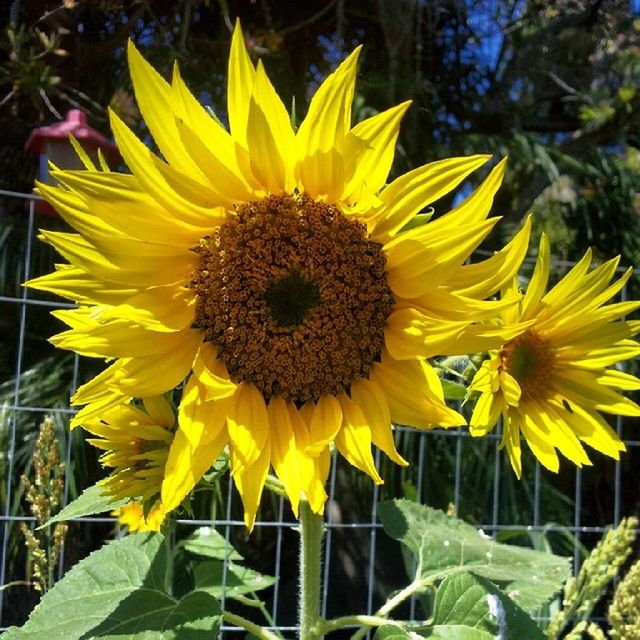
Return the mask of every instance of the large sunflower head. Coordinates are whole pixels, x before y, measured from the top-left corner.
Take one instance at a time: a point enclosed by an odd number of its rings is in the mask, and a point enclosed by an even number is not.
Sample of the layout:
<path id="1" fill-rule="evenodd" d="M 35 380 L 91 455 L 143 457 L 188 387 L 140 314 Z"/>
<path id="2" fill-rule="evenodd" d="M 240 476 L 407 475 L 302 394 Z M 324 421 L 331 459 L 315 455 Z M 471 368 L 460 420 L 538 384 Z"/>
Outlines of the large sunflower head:
<path id="1" fill-rule="evenodd" d="M 260 61 L 255 67 L 245 48 L 240 26 L 235 28 L 228 64 L 228 131 L 187 89 L 176 66 L 169 84 L 129 45 L 129 64 L 139 108 L 162 156 L 154 155 L 114 113 L 110 114 L 113 134 L 131 173 L 100 172 L 86 159 L 86 171 L 53 171 L 60 186 L 38 185 L 41 192 L 78 233 L 42 233 L 70 263 L 29 285 L 64 295 L 79 303 L 79 309 L 56 313 L 71 328 L 51 339 L 60 347 L 113 361 L 105 371 L 77 391 L 73 402 L 84 405 L 74 422 L 94 419 L 114 403 L 161 394 L 186 380 L 175 434 L 163 472 L 161 498 L 166 511 L 176 507 L 227 444 L 234 479 L 244 501 L 246 524 L 252 526 L 267 472 L 271 466 L 283 484 L 296 513 L 302 495 L 319 514 L 323 509 L 331 443 L 348 461 L 381 483 L 371 451 L 374 444 L 399 464 L 406 464 L 394 447 L 391 422 L 423 428 L 460 426 L 463 417 L 445 405 L 441 384 L 425 358 L 490 349 L 520 330 L 483 324 L 515 300 L 484 302 L 515 274 L 527 248 L 529 222 L 507 247 L 483 263 L 465 264 L 499 218 L 487 218 L 506 165 L 499 163 L 475 192 L 453 210 L 426 224 L 416 215 L 453 189 L 488 160 L 488 156 L 453 158 L 426 164 L 386 184 L 400 123 L 408 101 L 352 126 L 351 111 L 359 49 L 353 52 L 319 87 L 300 126 L 295 130 Z"/>
<path id="2" fill-rule="evenodd" d="M 640 379 L 615 367 L 619 363 L 640 355 L 640 346 L 633 336 L 640 332 L 640 321 L 620 320 L 640 307 L 640 300 L 611 303 L 611 299 L 620 292 L 631 275 L 632 269 L 613 282 L 619 260 L 611 260 L 589 271 L 591 251 L 553 287 L 547 291 L 550 268 L 549 240 L 543 235 L 534 272 L 521 303 L 503 312 L 502 319 L 505 325 L 520 324 L 520 332 L 491 353 L 474 378 L 469 390 L 480 392 L 470 423 L 472 435 L 483 436 L 503 417 L 502 445 L 506 447 L 511 464 L 517 475 L 521 476 L 521 435 L 534 454 L 546 468 L 556 472 L 559 467 L 558 451 L 578 466 L 591 463 L 581 442 L 617 460 L 625 446 L 600 413 L 628 416 L 640 416 L 640 406 L 618 392 L 640 389 Z"/>

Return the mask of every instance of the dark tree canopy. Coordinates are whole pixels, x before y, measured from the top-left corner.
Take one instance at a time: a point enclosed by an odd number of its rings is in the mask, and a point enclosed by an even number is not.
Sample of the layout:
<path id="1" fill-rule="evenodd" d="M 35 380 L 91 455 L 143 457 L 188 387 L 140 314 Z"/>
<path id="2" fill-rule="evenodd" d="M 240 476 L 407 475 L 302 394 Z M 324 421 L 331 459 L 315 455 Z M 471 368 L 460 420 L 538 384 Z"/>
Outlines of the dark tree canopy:
<path id="1" fill-rule="evenodd" d="M 640 121 L 640 23 L 628 0 L 437 0 L 310 0 L 295 3 L 273 0 L 182 0 L 176 3 L 163 0 L 60 0 L 36 1 L 14 0 L 1 16 L 0 99 L 2 186 L 27 191 L 33 178 L 33 162 L 21 152 L 31 128 L 61 118 L 70 107 L 78 106 L 88 112 L 92 125 L 108 133 L 108 105 L 143 133 L 126 69 L 125 44 L 130 37 L 159 71 L 167 77 L 176 58 L 189 85 L 224 121 L 227 54 L 233 22 L 239 17 L 253 58 L 262 58 L 284 101 L 302 115 L 315 86 L 355 44 L 364 44 L 355 110 L 355 119 L 409 98 L 414 102 L 403 123 L 396 163 L 399 172 L 446 155 L 486 152 L 510 156 L 509 174 L 496 206 L 507 222 L 492 246 L 504 241 L 526 213 L 534 211 L 536 231 L 547 230 L 558 256 L 575 259 L 592 243 L 602 258 L 622 253 L 624 263 L 639 262 L 638 159 Z"/>

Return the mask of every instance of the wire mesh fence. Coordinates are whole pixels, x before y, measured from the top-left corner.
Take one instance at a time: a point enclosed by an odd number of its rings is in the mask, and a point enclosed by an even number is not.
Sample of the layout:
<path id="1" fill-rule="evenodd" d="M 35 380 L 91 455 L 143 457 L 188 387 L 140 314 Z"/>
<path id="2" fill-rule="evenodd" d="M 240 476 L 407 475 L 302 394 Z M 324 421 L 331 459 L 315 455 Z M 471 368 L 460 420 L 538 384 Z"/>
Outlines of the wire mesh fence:
<path id="1" fill-rule="evenodd" d="M 452 511 L 498 539 L 525 538 L 534 545 L 544 538 L 556 552 L 572 556 L 576 570 L 586 549 L 591 547 L 609 524 L 617 524 L 623 516 L 636 512 L 640 501 L 639 481 L 640 443 L 633 420 L 618 417 L 613 426 L 628 448 L 619 462 L 593 453 L 593 466 L 577 469 L 566 461 L 558 475 L 546 472 L 530 455 L 526 458 L 521 481 L 516 480 L 498 447 L 499 430 L 480 440 L 471 438 L 465 429 L 421 432 L 400 427 L 395 431 L 398 449 L 411 464 L 406 470 L 392 466 L 378 454 L 376 461 L 387 483 L 379 488 L 335 458 L 330 471 L 324 552 L 322 615 L 329 616 L 375 612 L 391 592 L 405 583 L 399 549 L 382 531 L 376 515 L 379 500 L 400 496 Z M 51 271 L 56 260 L 51 250 L 36 241 L 37 227 L 62 228 L 59 220 L 36 213 L 36 197 L 0 190 L 2 289 L 0 299 L 3 336 L 2 365 L 0 372 L 0 470 L 2 474 L 0 509 L 0 585 L 15 585 L 0 591 L 0 629 L 22 623 L 37 599 L 27 582 L 28 567 L 19 523 L 35 523 L 25 507 L 20 475 L 29 471 L 35 436 L 45 414 L 54 418 L 66 468 L 63 504 L 67 504 L 100 476 L 99 464 L 78 430 L 69 434 L 67 426 L 72 410 L 67 403 L 71 392 L 95 373 L 94 362 L 54 350 L 45 340 L 58 330 L 48 311 L 73 306 L 19 286 L 26 279 Z M 222 481 L 218 495 L 203 497 L 194 508 L 195 519 L 178 520 L 174 535 L 179 539 L 198 526 L 213 526 L 240 551 L 249 566 L 277 578 L 272 588 L 264 593 L 270 627 L 285 633 L 295 631 L 297 574 L 296 521 L 282 498 L 264 497 L 253 534 L 247 534 L 242 519 L 242 507 L 231 482 Z M 80 518 L 72 521 L 56 571 L 58 576 L 105 540 L 121 534 L 113 516 Z M 410 603 L 409 617 L 420 616 L 418 600 Z M 571 265 L 557 264 L 559 271 Z"/>

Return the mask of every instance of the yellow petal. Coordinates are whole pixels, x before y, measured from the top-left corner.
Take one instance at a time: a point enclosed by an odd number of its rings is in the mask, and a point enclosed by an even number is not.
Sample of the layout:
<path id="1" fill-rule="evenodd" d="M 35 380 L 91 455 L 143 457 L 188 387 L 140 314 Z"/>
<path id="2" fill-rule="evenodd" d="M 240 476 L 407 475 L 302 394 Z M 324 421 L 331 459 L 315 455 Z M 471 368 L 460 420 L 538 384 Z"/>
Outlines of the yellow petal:
<path id="1" fill-rule="evenodd" d="M 460 333 L 456 340 L 449 344 L 442 346 L 441 355 L 456 355 L 480 353 L 499 348 L 503 344 L 521 334 L 532 324 L 532 320 L 528 322 L 505 325 L 499 325 L 486 323 L 482 324 L 467 325 Z"/>
<path id="2" fill-rule="evenodd" d="M 371 431 L 363 414 L 359 407 L 344 394 L 340 394 L 338 397 L 343 417 L 342 427 L 335 437 L 335 443 L 342 456 L 351 464 L 368 474 L 376 484 L 384 484 L 376 469 L 371 450 L 372 441 L 371 436 Z"/>
<path id="3" fill-rule="evenodd" d="M 120 284 L 105 282 L 82 270 L 66 264 L 64 265 L 56 265 L 56 271 L 52 273 L 30 280 L 24 284 L 31 288 L 56 294 L 70 299 L 77 303 L 88 304 L 102 304 L 117 305 L 134 296 L 138 293 L 139 289 Z"/>
<path id="4" fill-rule="evenodd" d="M 342 411 L 339 403 L 333 395 L 325 394 L 319 398 L 313 410 L 309 424 L 309 445 L 306 451 L 308 455 L 315 456 L 328 447 L 328 446 L 335 438 L 342 424 Z"/>
<path id="5" fill-rule="evenodd" d="M 172 427 L 175 422 L 175 415 L 172 405 L 162 396 L 153 396 L 151 397 L 144 398 L 143 402 L 145 409 L 148 414 L 150 419 L 156 424 L 166 427 Z"/>
<path id="6" fill-rule="evenodd" d="M 470 224 L 478 223 L 486 218 L 491 210 L 495 195 L 502 183 L 505 172 L 507 159 L 503 158 L 492 170 L 480 186 L 459 205 L 446 214 L 430 223 L 438 232 L 443 233 L 448 229 L 460 228 Z"/>
<path id="7" fill-rule="evenodd" d="M 500 384 L 506 403 L 511 406 L 518 406 L 522 395 L 522 392 L 520 386 L 514 377 L 506 371 L 502 371 L 500 374 Z"/>
<path id="8" fill-rule="evenodd" d="M 312 98 L 307 115 L 299 128 L 296 136 L 302 158 L 312 156 L 316 151 L 321 150 L 325 151 L 335 144 L 341 145 L 350 128 L 351 110 L 355 84 L 355 77 L 361 46 L 359 46 L 324 80 Z"/>
<path id="9" fill-rule="evenodd" d="M 262 395 L 254 384 L 243 382 L 238 385 L 237 390 L 233 398 L 233 405 L 227 418 L 227 424 L 231 446 L 235 457 L 234 472 L 244 473 L 245 469 L 256 463 L 269 439 L 269 421 L 265 401 Z"/>
<path id="10" fill-rule="evenodd" d="M 499 370 L 500 364 L 496 357 L 491 359 L 484 361 L 476 373 L 469 387 L 469 391 L 477 391 L 483 393 L 495 393 L 499 390 L 500 386 Z"/>
<path id="11" fill-rule="evenodd" d="M 506 447 L 509 460 L 512 467 L 519 480 L 521 478 L 522 470 L 521 455 L 520 426 L 513 420 L 508 419 L 504 421 L 503 430 L 503 435 L 501 445 Z"/>
<path id="12" fill-rule="evenodd" d="M 497 422 L 504 404 L 500 396 L 492 393 L 482 393 L 478 398 L 469 422 L 469 429 L 472 436 L 476 437 L 485 435 L 493 429 Z"/>
<path id="13" fill-rule="evenodd" d="M 128 403 L 131 399 L 131 397 L 124 396 L 117 391 L 113 391 L 98 384 L 93 384 L 94 392 L 96 387 L 100 390 L 100 398 L 91 402 L 77 412 L 70 421 L 70 427 L 72 430 L 79 426 L 83 426 L 92 420 L 101 418 L 108 409 L 120 403 Z M 91 392 L 86 390 L 87 385 L 83 385 L 78 390 L 74 398 L 86 391 L 87 395 Z M 82 404 L 82 402 L 75 402 L 75 404 Z M 86 384 L 91 384 L 95 378 L 91 382 Z"/>
<path id="14" fill-rule="evenodd" d="M 445 285 L 432 288 L 422 295 L 411 299 L 409 304 L 431 317 L 439 317 L 454 321 L 479 322 L 485 320 L 493 320 L 518 301 L 514 297 L 498 300 L 480 300 L 463 296 L 451 291 L 450 283 L 448 281 Z"/>
<path id="15" fill-rule="evenodd" d="M 86 383 L 80 386 L 72 397 L 71 402 L 72 405 L 79 405 L 91 403 L 101 403 L 104 401 L 123 396 L 127 394 L 118 393 L 113 387 L 115 383 L 116 375 L 120 370 L 122 366 L 122 362 L 118 360 L 112 364 Z M 160 395 L 158 394 L 148 394 L 151 395 Z"/>
<path id="16" fill-rule="evenodd" d="M 627 391 L 631 391 L 640 389 L 640 379 L 635 376 L 616 369 L 608 369 L 601 375 L 597 377 L 597 383 Z"/>
<path id="17" fill-rule="evenodd" d="M 188 330 L 169 333 L 152 332 L 142 326 L 134 324 L 127 320 L 111 320 L 86 326 L 87 308 L 74 310 L 63 310 L 51 312 L 56 317 L 73 328 L 53 336 L 49 341 L 59 348 L 72 350 L 79 354 L 91 357 L 99 356 L 120 358 L 125 357 L 138 357 L 142 358 L 154 355 L 160 358 L 166 352 L 186 343 Z"/>
<path id="18" fill-rule="evenodd" d="M 65 221 L 90 242 L 96 243 L 97 240 L 103 240 L 119 233 L 112 227 L 91 213 L 83 199 L 71 191 L 61 188 L 36 182 L 40 194 L 52 205 Z"/>
<path id="19" fill-rule="evenodd" d="M 586 409 L 592 409 L 625 416 L 640 416 L 640 406 L 611 389 L 598 383 L 597 377 L 590 372 L 573 368 L 566 372 L 560 371 L 553 377 L 553 385 L 557 391 L 569 401 L 571 405 L 577 404 Z"/>
<path id="20" fill-rule="evenodd" d="M 338 200 L 344 189 L 344 162 L 342 154 L 344 139 L 350 129 L 351 106 L 354 92 L 355 76 L 360 48 L 358 46 L 339 66 L 333 73 L 326 78 L 312 98 L 307 115 L 297 131 L 296 140 L 299 155 L 298 176 L 306 192 L 313 197 L 325 196 L 332 200 Z"/>
<path id="21" fill-rule="evenodd" d="M 232 456 L 231 460 L 232 468 L 232 473 L 235 483 L 244 505 L 244 519 L 245 525 L 250 532 L 253 529 L 256 513 L 259 506 L 263 488 L 270 464 L 270 442 L 267 440 L 257 459 L 250 466 L 246 467 L 241 463 L 238 467 L 237 460 L 237 451 L 232 449 Z"/>
<path id="22" fill-rule="evenodd" d="M 399 309 L 393 312 L 388 319 L 385 331 L 385 344 L 391 356 L 399 360 L 412 360 L 419 356 L 428 358 L 443 354 L 445 346 L 455 342 L 465 328 L 467 323 L 447 321 L 439 318 L 431 318 L 417 310 L 410 307 Z"/>
<path id="23" fill-rule="evenodd" d="M 429 223 L 398 235 L 383 247 L 387 260 L 387 275 L 388 281 L 395 294 L 404 298 L 416 298 L 439 284 L 447 281 L 485 238 L 499 219 L 492 218 L 478 223 L 470 224 L 458 229 L 455 236 L 448 234 L 434 234 Z"/>
<path id="24" fill-rule="evenodd" d="M 222 153 L 219 153 L 215 145 L 219 143 L 217 138 L 229 135 L 219 125 L 215 124 L 223 133 L 216 136 L 214 130 L 213 134 L 205 134 L 202 129 L 194 129 L 188 126 L 183 120 L 179 119 L 176 123 L 179 134 L 194 159 L 204 170 L 208 179 L 219 195 L 220 203 L 228 207 L 238 203 L 258 199 L 264 194 L 254 176 L 249 176 L 241 167 L 236 156 L 246 156 L 248 152 L 236 145 L 234 140 L 230 140 L 231 148 L 225 150 L 225 145 L 223 140 Z M 244 165 L 249 166 L 249 161 L 247 157 Z"/>
<path id="25" fill-rule="evenodd" d="M 485 298 L 495 293 L 516 275 L 526 255 L 528 249 L 531 226 L 531 216 L 527 216 L 522 228 L 505 247 L 486 260 L 475 264 L 465 264 L 458 269 L 451 279 L 447 280 L 446 286 L 457 294 L 463 296 Z"/>
<path id="26" fill-rule="evenodd" d="M 185 378 L 191 369 L 196 354 L 202 340 L 200 332 L 196 331 L 183 332 L 184 340 L 173 348 L 163 353 L 162 357 L 154 356 L 143 358 L 125 358 L 118 361 L 120 365 L 114 372 L 113 388 L 121 389 L 124 395 L 143 397 L 163 394 L 179 385 Z"/>
<path id="27" fill-rule="evenodd" d="M 441 384 L 435 392 L 430 386 L 434 383 L 433 378 L 428 377 L 424 369 L 428 364 L 408 360 L 398 361 L 383 353 L 383 361 L 372 365 L 369 378 L 373 380 L 381 387 L 387 398 L 393 422 L 397 424 L 411 426 L 418 428 L 452 427 L 464 425 L 465 421 L 463 417 L 444 403 L 440 396 L 442 392 Z"/>
<path id="28" fill-rule="evenodd" d="M 166 461 L 164 478 L 162 483 L 161 496 L 162 505 L 167 512 L 176 508 L 193 488 L 204 474 L 213 464 L 227 442 L 227 435 L 224 428 L 225 418 L 224 403 L 204 401 L 204 395 L 197 382 L 192 378 L 185 388 L 181 402 L 179 414 L 178 427 Z"/>
<path id="29" fill-rule="evenodd" d="M 234 139 L 238 141 L 240 145 L 246 147 L 246 139 L 250 100 L 252 95 L 255 81 L 255 70 L 245 47 L 244 37 L 238 20 L 233 33 L 228 68 L 228 90 L 227 94 L 230 129 Z"/>
<path id="30" fill-rule="evenodd" d="M 95 246 L 77 234 L 47 231 L 43 230 L 41 234 L 42 239 L 55 247 L 61 255 L 73 265 L 104 281 L 117 283 L 119 287 L 123 285 L 132 286 L 149 286 L 170 284 L 187 279 L 195 266 L 196 256 L 185 247 L 172 249 L 167 245 L 152 245 L 122 238 L 115 240 L 107 256 L 104 249 L 100 250 Z"/>
<path id="31" fill-rule="evenodd" d="M 633 340 L 623 340 L 616 344 L 609 347 L 594 349 L 587 354 L 580 357 L 579 364 L 580 368 L 598 370 L 628 359 L 640 356 L 640 345 Z M 565 352 L 563 351 L 563 358 Z"/>
<path id="32" fill-rule="evenodd" d="M 604 454 L 617 460 L 620 458 L 620 452 L 624 452 L 626 448 L 625 444 L 602 416 L 594 411 L 587 410 L 578 405 L 572 405 L 572 411 L 564 414 L 565 419 L 571 428 L 581 440 L 594 449 Z"/>
<path id="33" fill-rule="evenodd" d="M 217 208 L 226 203 L 226 199 L 221 199 L 211 186 L 198 182 L 188 175 L 179 172 L 156 157 L 133 133 L 115 113 L 110 111 L 110 123 L 118 148 L 127 164 L 144 190 L 168 211 L 173 213 L 187 223 L 210 228 L 224 221 L 226 215 Z"/>
<path id="34" fill-rule="evenodd" d="M 543 466 L 553 472 L 557 473 L 559 469 L 559 460 L 551 440 L 548 429 L 544 428 L 540 429 L 531 419 L 527 414 L 522 414 L 518 420 L 522 434 L 525 438 L 531 450 Z"/>
<path id="35" fill-rule="evenodd" d="M 371 431 L 372 440 L 373 444 L 383 451 L 390 459 L 401 466 L 405 466 L 409 464 L 397 451 L 394 443 L 389 406 L 383 391 L 377 383 L 371 380 L 361 378 L 355 380 L 351 386 L 351 397 L 355 404 L 360 408 Z"/>
<path id="36" fill-rule="evenodd" d="M 226 398 L 234 395 L 237 389 L 237 384 L 231 381 L 224 362 L 218 358 L 216 348 L 209 342 L 204 342 L 200 348 L 197 356 L 194 362 L 193 368 L 194 374 L 205 389 L 206 400 L 213 400 Z"/>
<path id="37" fill-rule="evenodd" d="M 271 438 L 271 460 L 275 473 L 281 481 L 289 498 L 294 515 L 298 518 L 298 508 L 301 490 L 301 470 L 298 463 L 299 454 L 290 412 L 285 400 L 279 396 L 273 396 L 269 402 L 268 409 Z"/>
<path id="38" fill-rule="evenodd" d="M 394 158 L 396 142 L 402 118 L 412 101 L 407 101 L 392 108 L 368 118 L 355 126 L 346 137 L 344 150 L 346 166 L 346 175 L 350 177 L 343 193 L 342 199 L 348 201 L 353 194 L 359 193 L 362 183 L 366 184 L 368 189 L 375 193 L 384 185 Z"/>
<path id="39" fill-rule="evenodd" d="M 549 431 L 549 437 L 550 441 L 563 455 L 577 466 L 590 465 L 591 463 L 585 451 L 574 433 L 565 421 L 564 416 L 568 416 L 572 413 L 563 408 L 561 411 L 555 411 L 553 405 L 547 402 L 537 402 L 533 401 L 527 407 L 527 413 L 530 415 L 531 421 L 539 425 L 544 425 Z"/>
<path id="40" fill-rule="evenodd" d="M 218 121 L 202 106 L 185 85 L 176 64 L 174 68 L 172 83 L 175 107 L 180 116 L 176 121 L 179 133 L 188 152 L 200 166 L 208 179 L 220 189 L 224 185 L 224 191 L 232 200 L 241 201 L 255 199 L 258 184 L 253 177 L 242 170 L 241 166 L 248 166 L 248 158 L 244 163 L 239 163 L 239 157 L 245 158 L 247 151 L 238 145 L 234 139 Z"/>
<path id="41" fill-rule="evenodd" d="M 303 491 L 314 513 L 322 514 L 327 497 L 325 486 L 328 470 L 324 468 L 329 455 L 328 446 L 318 456 L 309 456 L 306 452 L 309 442 L 309 434 L 307 425 L 301 414 L 293 403 L 288 403 L 287 406 L 296 444 L 298 460 L 298 467 L 300 471 L 300 483 Z"/>
<path id="42" fill-rule="evenodd" d="M 140 54 L 131 40 L 128 41 L 128 62 L 136 99 L 145 123 L 159 148 L 166 160 L 179 171 L 187 175 L 197 174 L 202 180 L 203 176 L 198 167 L 186 152 L 176 128 L 173 106 L 173 97 L 171 87 Z"/>
<path id="43" fill-rule="evenodd" d="M 253 173 L 266 190 L 272 193 L 292 192 L 294 185 L 295 144 L 295 136 L 290 123 L 289 115 L 268 78 L 261 62 L 258 63 L 254 89 L 250 104 L 247 129 L 247 141 Z"/>
<path id="44" fill-rule="evenodd" d="M 421 210 L 456 188 L 467 176 L 487 161 L 491 157 L 486 155 L 477 155 L 468 157 L 445 159 L 424 165 L 399 177 L 384 189 L 380 195 L 382 206 L 376 211 L 371 220 L 373 229 L 371 233 L 374 240 L 381 242 L 387 241 Z"/>
<path id="45" fill-rule="evenodd" d="M 192 246 L 205 233 L 203 229 L 210 230 L 211 220 L 198 219 L 200 226 L 195 226 L 177 217 L 174 211 L 169 211 L 161 206 L 147 193 L 142 191 L 134 176 L 127 174 L 110 173 L 105 179 L 105 173 L 95 172 L 66 171 L 54 171 L 56 180 L 81 196 L 85 202 L 87 209 L 123 234 L 137 239 L 159 243 L 165 242 L 170 237 L 175 242 L 182 242 Z M 127 216 L 122 215 L 123 207 L 127 208 Z"/>

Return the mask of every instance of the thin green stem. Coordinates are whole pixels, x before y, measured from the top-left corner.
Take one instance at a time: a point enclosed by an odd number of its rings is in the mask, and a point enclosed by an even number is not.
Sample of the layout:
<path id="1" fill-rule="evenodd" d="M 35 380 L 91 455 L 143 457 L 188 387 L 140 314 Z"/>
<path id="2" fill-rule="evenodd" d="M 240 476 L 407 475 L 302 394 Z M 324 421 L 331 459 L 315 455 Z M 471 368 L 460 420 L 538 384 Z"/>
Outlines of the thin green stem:
<path id="1" fill-rule="evenodd" d="M 244 629 L 261 640 L 282 640 L 279 636 L 240 616 L 227 612 L 223 612 L 222 615 L 224 621 L 237 627 Z"/>
<path id="2" fill-rule="evenodd" d="M 432 581 L 428 579 L 417 579 L 397 593 L 391 598 L 372 616 L 366 616 L 370 618 L 385 620 L 385 623 L 392 624 L 398 624 L 393 621 L 386 619 L 390 612 L 415 593 L 423 590 L 428 587 L 433 587 Z M 351 636 L 351 640 L 359 640 L 366 635 L 370 625 L 363 623 L 363 626 L 359 629 Z M 330 621 L 326 624 L 331 624 L 336 621 Z"/>
<path id="3" fill-rule="evenodd" d="M 397 626 L 402 626 L 400 622 L 391 621 L 384 617 L 373 615 L 351 615 L 320 622 L 318 626 L 318 634 L 323 635 L 343 628 L 357 626 L 366 628 L 365 633 L 367 629 L 384 625 L 389 624 Z"/>
<path id="4" fill-rule="evenodd" d="M 377 615 L 386 616 L 395 608 L 418 591 L 422 591 L 427 587 L 432 586 L 432 581 L 429 579 L 416 579 L 406 587 L 398 592 L 391 598 L 378 610 Z"/>
<path id="5" fill-rule="evenodd" d="M 286 490 L 285 492 L 284 485 L 274 475 L 268 474 L 265 480 L 265 488 L 269 490 L 278 495 L 282 496 L 287 497 Z"/>
<path id="6" fill-rule="evenodd" d="M 314 514 L 307 501 L 300 501 L 300 563 L 299 570 L 300 574 L 299 625 L 299 640 L 314 640 L 320 636 L 317 629 L 320 616 L 320 604 L 321 554 L 323 530 L 323 521 L 321 516 Z"/>

